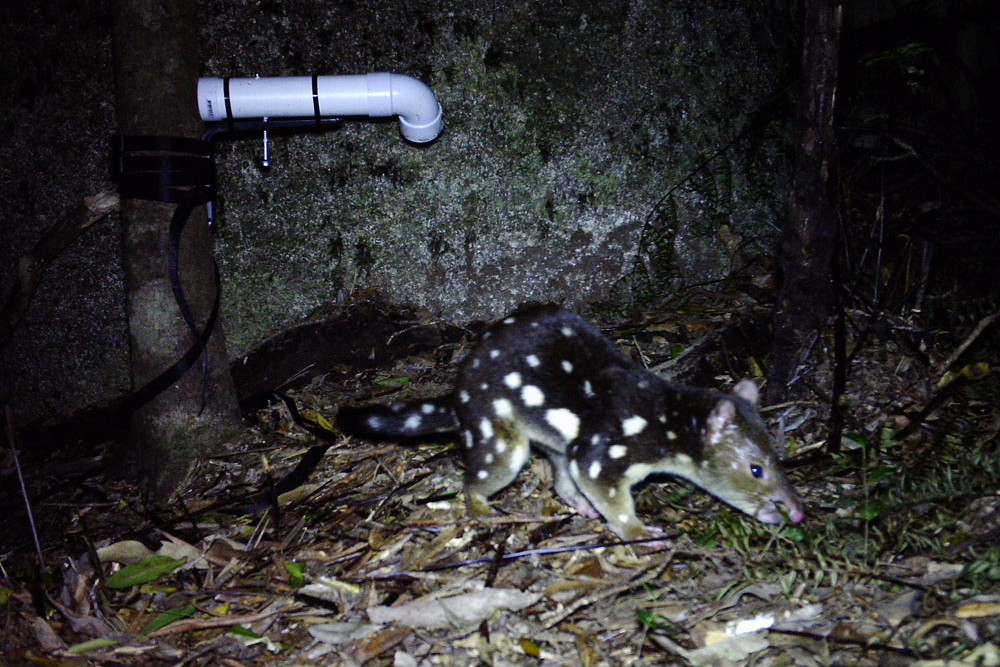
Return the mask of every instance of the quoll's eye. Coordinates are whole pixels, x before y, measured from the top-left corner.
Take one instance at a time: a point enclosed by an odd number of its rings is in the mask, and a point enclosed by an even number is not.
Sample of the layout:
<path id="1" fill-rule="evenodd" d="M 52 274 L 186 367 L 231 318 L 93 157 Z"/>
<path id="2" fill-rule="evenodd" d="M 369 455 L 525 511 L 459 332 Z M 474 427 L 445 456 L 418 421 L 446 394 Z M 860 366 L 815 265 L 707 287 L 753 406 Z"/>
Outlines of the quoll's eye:
<path id="1" fill-rule="evenodd" d="M 752 464 L 750 467 L 750 471 L 753 477 L 758 479 L 764 477 L 764 471 L 763 467 L 757 464 Z"/>

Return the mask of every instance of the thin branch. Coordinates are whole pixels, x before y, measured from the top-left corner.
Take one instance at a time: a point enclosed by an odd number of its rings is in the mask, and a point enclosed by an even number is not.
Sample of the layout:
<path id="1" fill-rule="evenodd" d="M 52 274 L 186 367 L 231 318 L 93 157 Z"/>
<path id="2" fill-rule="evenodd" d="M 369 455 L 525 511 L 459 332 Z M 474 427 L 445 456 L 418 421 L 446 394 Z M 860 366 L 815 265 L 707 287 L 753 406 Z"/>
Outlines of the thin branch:
<path id="1" fill-rule="evenodd" d="M 53 260 L 90 227 L 119 209 L 119 198 L 116 192 L 104 192 L 84 198 L 82 202 L 48 230 L 32 250 L 18 260 L 15 282 L 0 311 L 0 347 L 5 343 L 23 318 L 29 307 L 42 276 Z"/>
<path id="2" fill-rule="evenodd" d="M 27 515 L 35 546 L 38 559 L 38 566 L 40 570 L 44 570 L 44 557 L 39 535 L 36 526 L 29 496 L 24 479 L 22 470 L 19 460 L 15 436 L 15 426 L 13 410 L 9 406 L 5 406 L 4 410 L 6 423 L 7 437 L 18 478 Z"/>

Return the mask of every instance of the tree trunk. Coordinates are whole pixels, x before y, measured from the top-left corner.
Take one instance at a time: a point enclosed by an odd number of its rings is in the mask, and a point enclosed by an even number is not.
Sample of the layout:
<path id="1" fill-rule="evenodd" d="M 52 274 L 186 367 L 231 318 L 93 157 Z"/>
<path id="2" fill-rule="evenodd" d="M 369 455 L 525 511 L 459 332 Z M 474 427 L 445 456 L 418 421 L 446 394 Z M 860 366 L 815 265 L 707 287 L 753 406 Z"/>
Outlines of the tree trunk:
<path id="1" fill-rule="evenodd" d="M 198 138 L 204 128 L 197 114 L 196 87 L 199 70 L 197 3 L 168 0 L 113 0 L 113 35 L 115 51 L 116 105 L 119 128 L 123 135 L 143 134 Z M 220 325 L 216 327 L 207 347 L 210 362 L 208 377 L 203 379 L 201 360 L 172 386 L 132 413 L 129 425 L 130 440 L 120 461 L 120 472 L 144 479 L 156 499 L 163 500 L 183 478 L 194 459 L 232 432 L 240 420 Z M 184 322 L 174 298 L 168 275 L 168 232 L 175 204 L 129 199 L 121 201 L 124 230 L 124 255 L 133 389 L 137 389 L 167 369 L 195 344 L 195 337 Z M 213 241 L 203 207 L 196 207 L 182 237 L 179 258 L 182 284 L 198 326 L 203 329 L 215 299 Z M 202 411 L 203 389 L 207 389 L 210 399 Z"/>
<path id="2" fill-rule="evenodd" d="M 834 306 L 833 261 L 837 224 L 833 182 L 837 151 L 834 121 L 841 14 L 841 4 L 833 0 L 806 0 L 803 57 L 803 90 L 797 115 L 798 135 L 790 217 L 782 231 L 781 261 L 783 276 L 773 338 L 769 374 L 769 400 L 780 402 L 796 391 L 801 365 L 813 339 L 830 321 Z"/>

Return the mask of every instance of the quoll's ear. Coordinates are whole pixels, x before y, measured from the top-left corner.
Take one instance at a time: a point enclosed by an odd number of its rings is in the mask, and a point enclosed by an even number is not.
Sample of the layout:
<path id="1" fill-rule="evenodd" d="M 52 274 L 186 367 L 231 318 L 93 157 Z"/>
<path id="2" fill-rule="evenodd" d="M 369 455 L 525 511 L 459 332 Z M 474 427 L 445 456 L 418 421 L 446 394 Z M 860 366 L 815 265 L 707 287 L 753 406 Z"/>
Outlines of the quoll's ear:
<path id="1" fill-rule="evenodd" d="M 736 407 L 732 400 L 725 398 L 721 398 L 716 404 L 709 414 L 706 422 L 708 435 L 710 444 L 717 444 L 721 439 L 725 431 L 733 422 L 736 415 Z"/>
<path id="2" fill-rule="evenodd" d="M 757 406 L 759 399 L 759 390 L 756 384 L 752 380 L 745 379 L 736 384 L 733 389 L 732 393 L 737 396 L 747 401 L 753 406 Z"/>

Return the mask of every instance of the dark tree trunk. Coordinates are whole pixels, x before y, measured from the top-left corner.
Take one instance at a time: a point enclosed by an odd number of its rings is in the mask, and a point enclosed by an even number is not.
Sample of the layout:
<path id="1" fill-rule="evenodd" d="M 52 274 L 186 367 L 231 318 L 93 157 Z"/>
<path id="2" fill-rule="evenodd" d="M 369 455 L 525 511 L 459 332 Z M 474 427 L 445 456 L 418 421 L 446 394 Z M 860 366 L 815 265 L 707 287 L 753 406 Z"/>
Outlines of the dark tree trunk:
<path id="1" fill-rule="evenodd" d="M 841 4 L 833 0 L 806 0 L 803 55 L 803 88 L 797 116 L 798 136 L 790 217 L 782 232 L 781 262 L 783 278 L 772 346 L 769 373 L 769 399 L 779 402 L 797 390 L 800 367 L 813 339 L 830 321 L 834 305 L 833 262 L 837 224 L 833 182 L 837 153 L 834 121 L 841 14 Z"/>
<path id="2" fill-rule="evenodd" d="M 114 0 L 113 7 L 117 117 L 120 131 L 126 135 L 146 134 L 198 138 L 204 128 L 197 114 L 196 85 L 199 74 L 197 3 L 168 0 Z M 143 478 L 157 499 L 163 499 L 183 477 L 195 457 L 213 447 L 237 426 L 239 416 L 220 325 L 207 345 L 211 370 L 206 384 L 211 401 L 202 409 L 203 381 L 200 362 L 172 386 L 132 414 L 129 426 L 130 443 L 121 460 L 121 472 Z M 168 232 L 174 204 L 128 199 L 121 202 L 124 231 L 124 253 L 133 388 L 139 388 L 176 362 L 196 342 L 178 310 L 168 276 Z M 196 207 L 186 227 L 179 255 L 182 283 L 198 326 L 204 327 L 214 300 L 213 242 L 203 207 Z"/>

